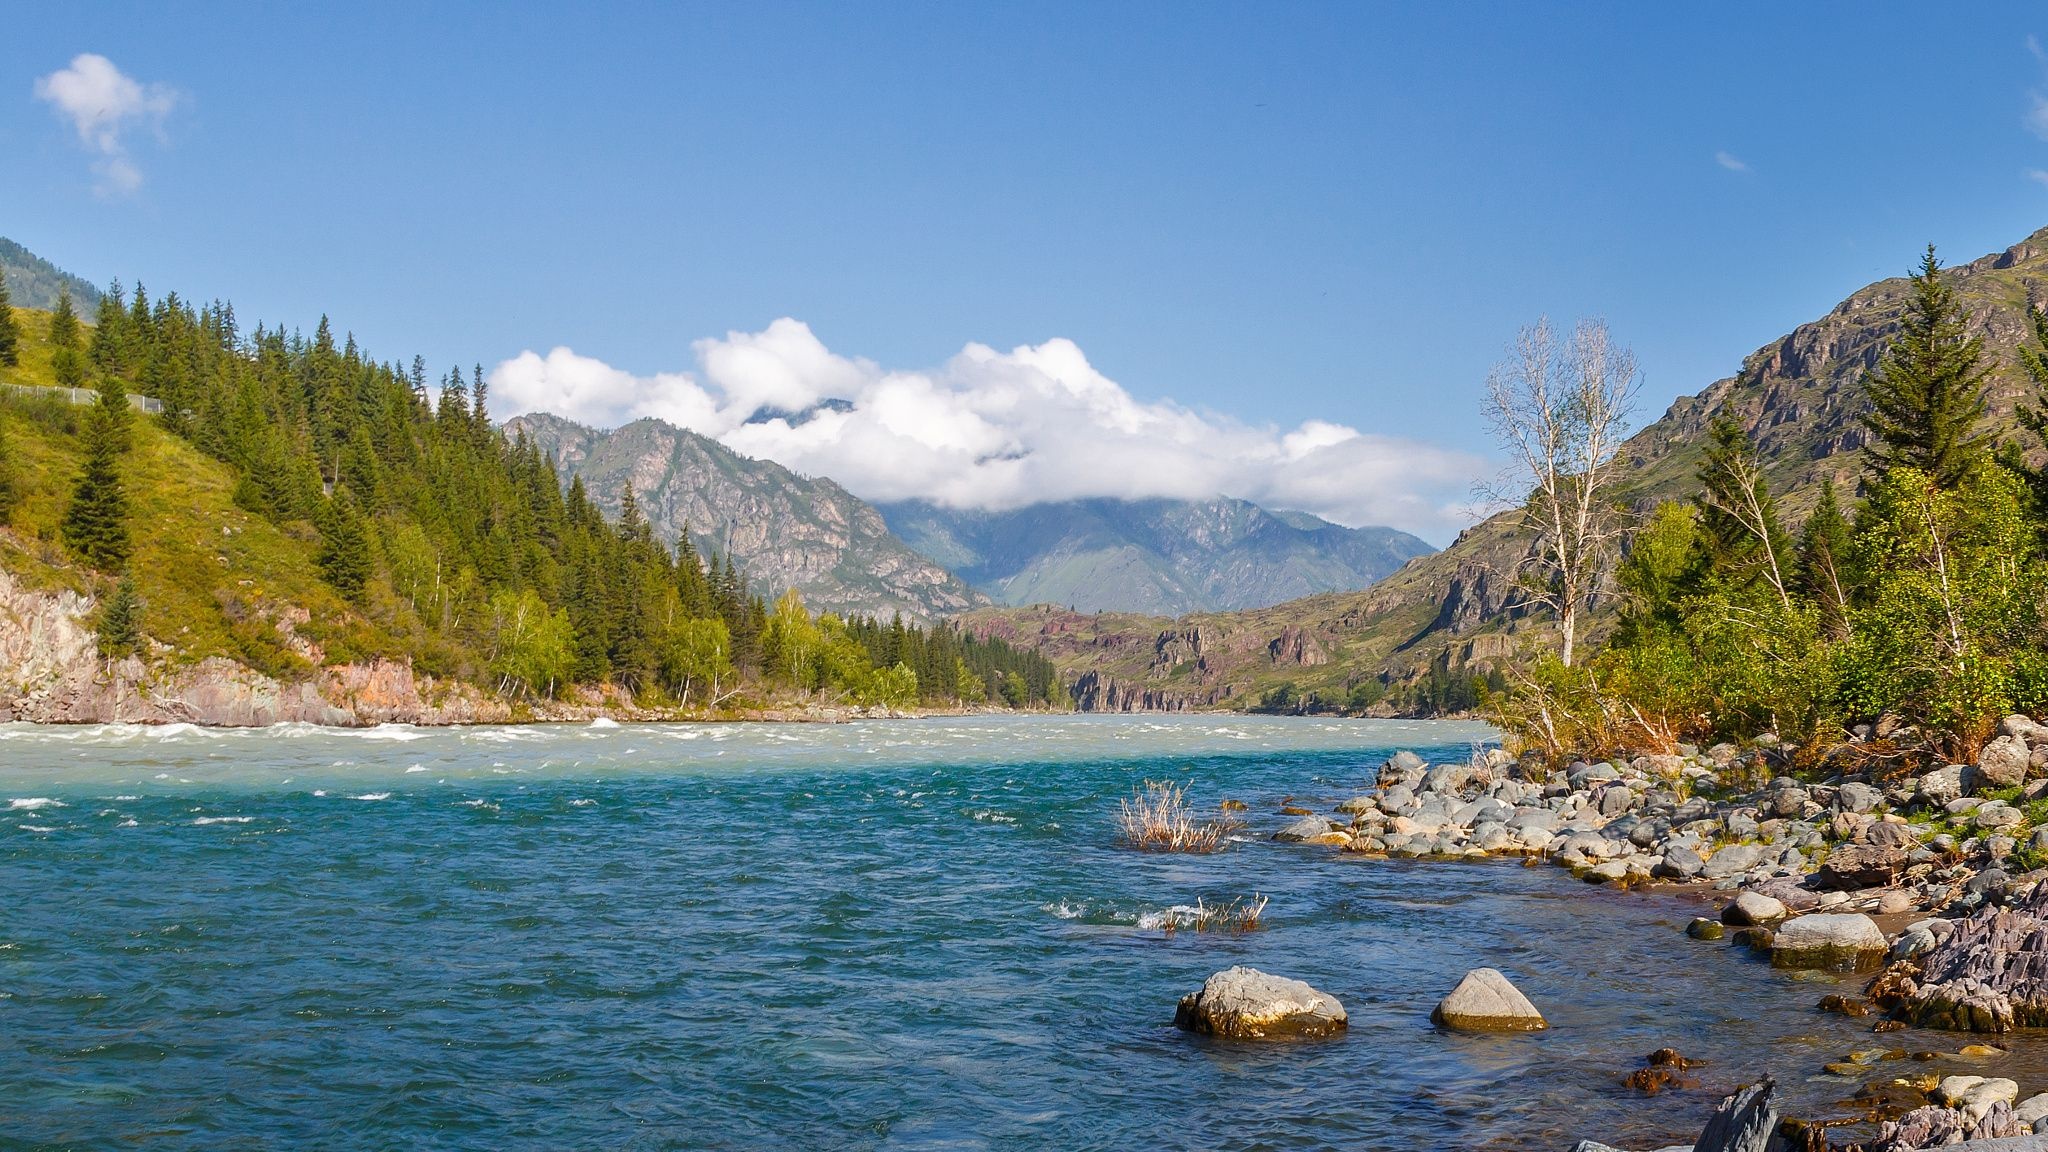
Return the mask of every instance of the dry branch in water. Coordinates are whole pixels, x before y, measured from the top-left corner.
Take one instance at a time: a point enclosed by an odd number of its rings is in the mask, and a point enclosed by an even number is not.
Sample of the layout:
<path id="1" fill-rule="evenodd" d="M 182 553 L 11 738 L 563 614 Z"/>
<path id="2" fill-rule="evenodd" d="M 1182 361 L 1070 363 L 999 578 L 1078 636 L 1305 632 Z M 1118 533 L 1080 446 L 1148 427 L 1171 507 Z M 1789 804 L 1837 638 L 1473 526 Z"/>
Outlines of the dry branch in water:
<path id="1" fill-rule="evenodd" d="M 1218 851 L 1230 826 L 1221 820 L 1197 818 L 1183 786 L 1169 781 L 1146 781 L 1136 795 L 1121 802 L 1120 827 L 1123 841 L 1127 846 L 1148 851 L 1205 853 Z"/>

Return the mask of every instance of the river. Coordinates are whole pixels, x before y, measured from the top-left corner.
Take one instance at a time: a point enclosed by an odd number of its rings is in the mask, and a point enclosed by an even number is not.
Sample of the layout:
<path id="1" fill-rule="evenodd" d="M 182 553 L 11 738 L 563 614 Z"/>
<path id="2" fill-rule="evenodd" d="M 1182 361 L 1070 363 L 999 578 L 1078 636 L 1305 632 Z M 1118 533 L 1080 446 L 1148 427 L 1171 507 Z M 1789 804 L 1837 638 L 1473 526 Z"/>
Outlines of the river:
<path id="1" fill-rule="evenodd" d="M 1645 1147 L 1693 1135 L 1718 1092 L 1765 1071 L 1779 1075 L 1796 1104 L 1825 1105 L 1854 1086 L 1819 1069 L 1853 1049 L 1907 1043 L 1812 1007 L 1837 981 L 1775 970 L 1681 933 L 1692 902 L 1592 890 L 1554 867 L 1371 860 L 1267 841 L 1289 796 L 1324 808 L 1370 784 L 1375 767 L 1396 747 L 1462 760 L 1491 733 L 1473 724 L 1285 718 L 1088 716 L 943 719 L 842 724 L 223 730 L 0 727 L 0 1148 L 651 1149 L 1564 1148 L 1581 1135 Z M 1170 1027 L 1176 998 L 1239 962 L 1307 980 L 1341 998 L 1352 1015 L 1348 1037 L 1323 1043 L 1247 1046 L 1197 1040 Z M 1116 845 L 1116 803 L 1146 778 L 1183 781 L 1197 800 L 1249 803 L 1245 836 L 1215 856 L 1142 855 Z M 1541 1035 L 1465 1036 L 1432 1029 L 1428 1011 L 1465 969 L 1503 968 L 1553 1021 Z M 1244 935 L 1163 930 L 1174 907 L 1267 896 L 1266 927 Z M 1618 1079 L 1666 1044 L 1710 1062 L 1697 1089 L 1641 1098 Z"/>

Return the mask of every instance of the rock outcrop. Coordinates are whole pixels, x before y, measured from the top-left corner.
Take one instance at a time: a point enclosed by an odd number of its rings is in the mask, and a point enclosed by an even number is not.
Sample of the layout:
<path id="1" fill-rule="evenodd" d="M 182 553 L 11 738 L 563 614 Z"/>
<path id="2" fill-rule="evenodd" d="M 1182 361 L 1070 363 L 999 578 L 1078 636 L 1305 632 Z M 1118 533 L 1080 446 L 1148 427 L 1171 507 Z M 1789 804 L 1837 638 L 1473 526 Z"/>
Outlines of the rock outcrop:
<path id="1" fill-rule="evenodd" d="M 1958 925 L 1919 959 L 1920 976 L 1903 998 L 1902 1016 L 1920 1026 L 1984 1032 L 2003 1032 L 2018 1028 L 2048 1026 L 2048 884 L 2041 884 L 2009 907 L 1985 907 Z"/>

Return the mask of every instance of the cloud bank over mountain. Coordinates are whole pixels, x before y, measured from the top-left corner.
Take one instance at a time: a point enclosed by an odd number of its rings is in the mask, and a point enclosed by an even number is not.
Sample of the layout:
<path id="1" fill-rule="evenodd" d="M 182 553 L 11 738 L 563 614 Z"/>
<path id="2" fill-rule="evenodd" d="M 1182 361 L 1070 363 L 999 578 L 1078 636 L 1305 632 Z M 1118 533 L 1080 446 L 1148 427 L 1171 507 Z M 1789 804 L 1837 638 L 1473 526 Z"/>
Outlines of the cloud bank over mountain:
<path id="1" fill-rule="evenodd" d="M 562 346 L 505 360 L 489 373 L 494 416 L 546 411 L 601 428 L 652 416 L 716 439 L 739 452 L 833 479 L 870 501 L 922 498 L 955 507 L 1007 509 L 1039 502 L 1091 497 L 1204 499 L 1227 494 L 1272 508 L 1307 510 L 1345 525 L 1390 524 L 1441 544 L 1476 518 L 1469 487 L 1485 464 L 1468 454 L 1314 419 L 1287 430 L 1191 409 L 1170 400 L 1142 401 L 1094 368 L 1074 342 L 1058 338 L 1004 352 L 974 342 L 937 369 L 905 372 L 832 352 L 800 321 L 784 317 L 758 332 L 695 341 L 696 370 L 637 376 Z"/>

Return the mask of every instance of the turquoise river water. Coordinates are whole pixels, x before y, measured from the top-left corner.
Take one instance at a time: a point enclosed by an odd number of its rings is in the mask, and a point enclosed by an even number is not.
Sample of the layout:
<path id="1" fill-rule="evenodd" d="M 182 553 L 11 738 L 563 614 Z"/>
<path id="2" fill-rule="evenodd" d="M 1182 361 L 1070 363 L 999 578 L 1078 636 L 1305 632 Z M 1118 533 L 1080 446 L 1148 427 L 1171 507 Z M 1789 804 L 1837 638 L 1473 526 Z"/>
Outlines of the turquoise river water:
<path id="1" fill-rule="evenodd" d="M 1716 1094 L 1742 1078 L 1773 1071 L 1807 1104 L 1846 1093 L 1819 1065 L 1872 1042 L 1866 1024 L 1812 1011 L 1832 983 L 1781 973 L 1680 933 L 1693 903 L 1593 891 L 1555 868 L 1368 860 L 1266 841 L 1288 796 L 1323 807 L 1370 784 L 1376 765 L 1400 746 L 1460 759 L 1490 733 L 1474 725 L 1299 718 L 953 718 L 847 724 L 232 731 L 0 727 L 0 1149 L 673 1149 L 1565 1148 L 1580 1135 L 1645 1146 L 1694 1133 Z M 1352 1015 L 1345 1039 L 1252 1047 L 1198 1040 L 1170 1027 L 1176 998 L 1236 962 L 1306 979 L 1340 997 Z M 1250 803 L 1244 837 L 1216 856 L 1145 855 L 1116 846 L 1116 803 L 1145 778 L 1184 781 L 1198 800 Z M 1554 1021 L 1541 1035 L 1477 1038 L 1434 1031 L 1427 1012 L 1466 968 L 1505 969 Z M 1638 1098 L 1618 1078 L 1664 1044 L 1713 1061 L 1699 1089 Z M 1267 896 L 1266 928 L 1243 935 L 1163 930 L 1175 907 Z"/>

